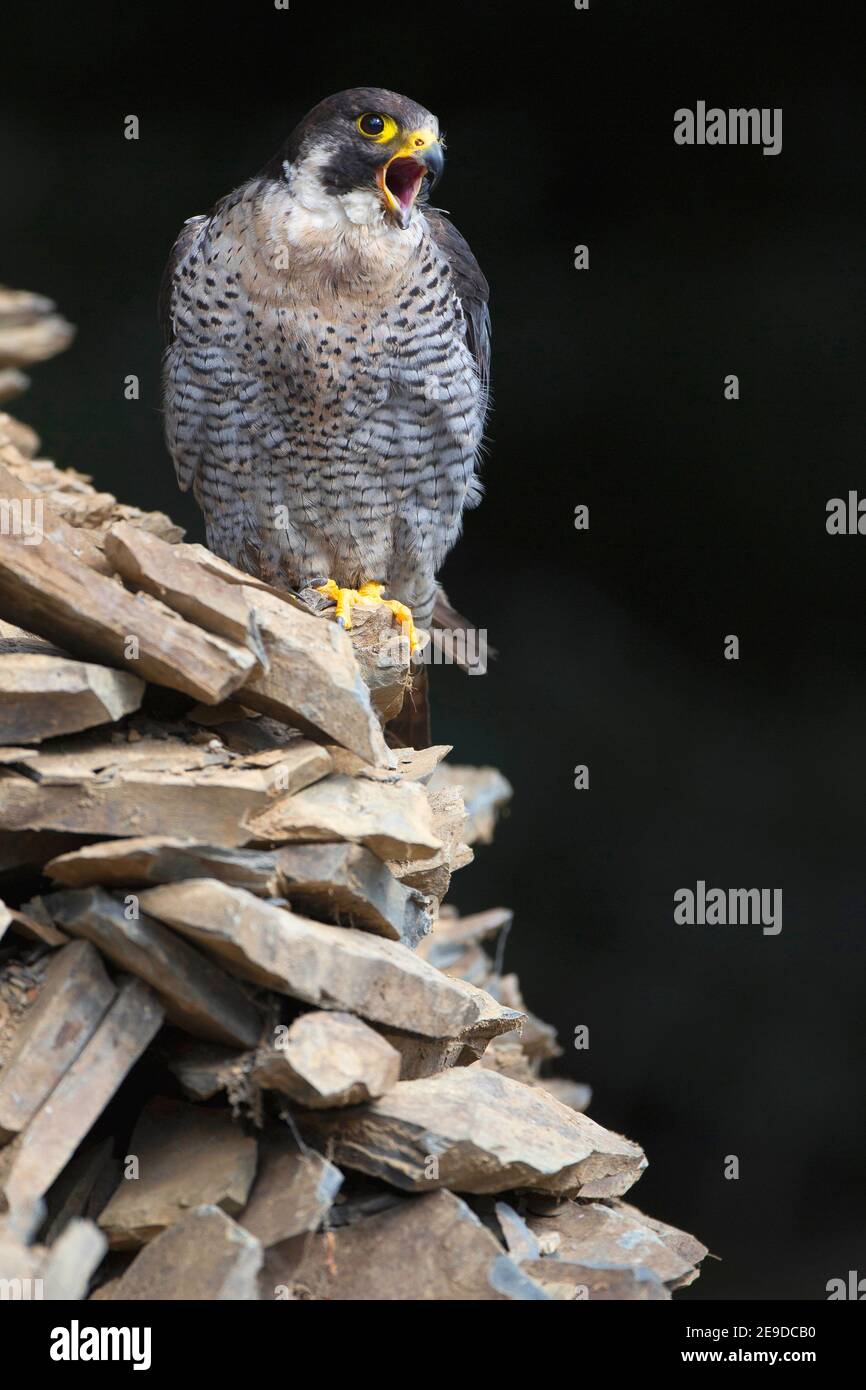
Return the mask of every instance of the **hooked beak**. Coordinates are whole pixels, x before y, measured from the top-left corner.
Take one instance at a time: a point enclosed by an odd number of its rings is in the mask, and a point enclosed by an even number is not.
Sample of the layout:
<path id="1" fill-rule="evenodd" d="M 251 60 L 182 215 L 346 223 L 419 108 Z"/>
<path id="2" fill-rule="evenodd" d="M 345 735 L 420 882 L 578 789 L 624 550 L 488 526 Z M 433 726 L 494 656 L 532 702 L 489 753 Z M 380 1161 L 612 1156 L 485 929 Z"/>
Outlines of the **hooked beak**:
<path id="1" fill-rule="evenodd" d="M 378 172 L 377 178 L 387 210 L 403 230 L 409 226 L 414 205 L 425 178 L 430 179 L 429 188 L 435 186 L 442 174 L 444 167 L 444 153 L 440 140 L 434 131 L 428 129 L 412 132 L 401 147 Z"/>

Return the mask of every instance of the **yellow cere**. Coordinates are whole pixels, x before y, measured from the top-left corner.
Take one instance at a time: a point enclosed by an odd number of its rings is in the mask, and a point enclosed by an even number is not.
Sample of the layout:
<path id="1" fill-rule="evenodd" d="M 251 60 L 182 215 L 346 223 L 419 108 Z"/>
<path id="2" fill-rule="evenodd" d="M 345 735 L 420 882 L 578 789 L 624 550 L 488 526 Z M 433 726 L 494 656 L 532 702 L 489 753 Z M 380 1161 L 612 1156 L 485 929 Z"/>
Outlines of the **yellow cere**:
<path id="1" fill-rule="evenodd" d="M 436 132 L 430 129 L 418 129 L 407 136 L 404 143 L 393 158 L 403 158 L 421 154 L 425 150 L 439 141 Z"/>

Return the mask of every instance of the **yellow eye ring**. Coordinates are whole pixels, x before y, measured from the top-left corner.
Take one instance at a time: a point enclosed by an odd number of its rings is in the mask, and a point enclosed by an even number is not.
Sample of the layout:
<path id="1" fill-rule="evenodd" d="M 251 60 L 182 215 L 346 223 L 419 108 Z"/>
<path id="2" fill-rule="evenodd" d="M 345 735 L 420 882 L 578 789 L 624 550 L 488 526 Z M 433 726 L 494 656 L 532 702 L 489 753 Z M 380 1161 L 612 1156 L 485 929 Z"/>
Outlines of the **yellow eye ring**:
<path id="1" fill-rule="evenodd" d="M 386 143 L 395 137 L 398 130 L 397 123 L 390 117 L 377 112 L 369 112 L 361 115 L 356 121 L 356 127 L 363 136 L 378 143 Z"/>

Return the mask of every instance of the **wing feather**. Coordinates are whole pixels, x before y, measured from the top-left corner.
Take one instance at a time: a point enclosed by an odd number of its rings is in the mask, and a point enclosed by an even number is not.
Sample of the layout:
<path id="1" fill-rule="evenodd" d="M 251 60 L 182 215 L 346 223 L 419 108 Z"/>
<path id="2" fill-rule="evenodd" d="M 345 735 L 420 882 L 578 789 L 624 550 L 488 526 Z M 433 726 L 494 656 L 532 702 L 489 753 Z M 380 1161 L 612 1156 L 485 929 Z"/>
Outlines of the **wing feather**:
<path id="1" fill-rule="evenodd" d="M 184 224 L 174 244 L 160 284 L 158 300 L 158 314 L 166 348 L 170 347 L 175 339 L 174 309 L 175 289 L 178 271 L 202 225 L 210 220 L 205 214 L 189 218 Z"/>
<path id="2" fill-rule="evenodd" d="M 424 207 L 424 215 L 436 245 L 448 261 L 465 317 L 467 329 L 467 342 L 474 359 L 483 391 L 485 410 L 490 388 L 491 333 L 488 283 L 464 237 L 440 210 Z"/>

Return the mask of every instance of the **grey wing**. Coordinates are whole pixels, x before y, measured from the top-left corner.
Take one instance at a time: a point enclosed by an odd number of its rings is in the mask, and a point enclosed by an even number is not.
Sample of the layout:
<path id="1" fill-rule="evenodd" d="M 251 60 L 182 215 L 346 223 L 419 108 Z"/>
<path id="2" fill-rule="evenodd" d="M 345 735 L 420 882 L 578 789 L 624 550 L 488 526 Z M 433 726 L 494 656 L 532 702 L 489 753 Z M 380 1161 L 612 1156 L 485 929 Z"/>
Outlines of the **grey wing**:
<path id="1" fill-rule="evenodd" d="M 186 221 L 173 248 L 163 279 L 159 299 L 159 313 L 166 344 L 163 360 L 163 396 L 165 439 L 182 492 L 192 489 L 204 516 L 209 548 L 237 567 L 252 572 L 273 571 L 279 563 L 279 545 L 270 519 L 278 501 L 268 469 L 255 466 L 285 443 L 262 378 L 221 344 L 219 335 L 203 335 L 190 318 L 202 290 L 201 276 L 214 217 L 202 216 Z"/>
<path id="2" fill-rule="evenodd" d="M 186 220 L 173 247 L 161 281 L 158 300 L 158 314 L 165 345 L 163 365 L 164 395 L 167 405 L 170 395 L 175 394 L 174 409 L 170 412 L 166 408 L 165 423 L 166 444 L 174 463 L 178 484 L 182 491 L 188 491 L 195 479 L 198 461 L 193 452 L 183 446 L 177 436 L 178 411 L 183 414 L 182 388 L 177 381 L 171 382 L 177 365 L 172 359 L 176 335 L 176 317 L 180 295 L 182 269 L 187 257 L 202 229 L 210 219 L 202 215 Z M 175 399 L 179 388 L 181 392 L 180 400 Z"/>
<path id="3" fill-rule="evenodd" d="M 448 261 L 465 317 L 467 332 L 467 343 L 474 358 L 483 395 L 482 406 L 486 413 L 490 384 L 491 330 L 489 307 L 489 285 L 464 237 L 441 211 L 425 207 L 424 215 L 438 248 Z"/>
<path id="4" fill-rule="evenodd" d="M 188 219 L 184 224 L 174 244 L 160 284 L 158 300 L 158 315 L 166 349 L 173 344 L 176 334 L 174 317 L 176 308 L 178 273 L 202 226 L 210 220 L 206 215 L 200 215 Z"/>

